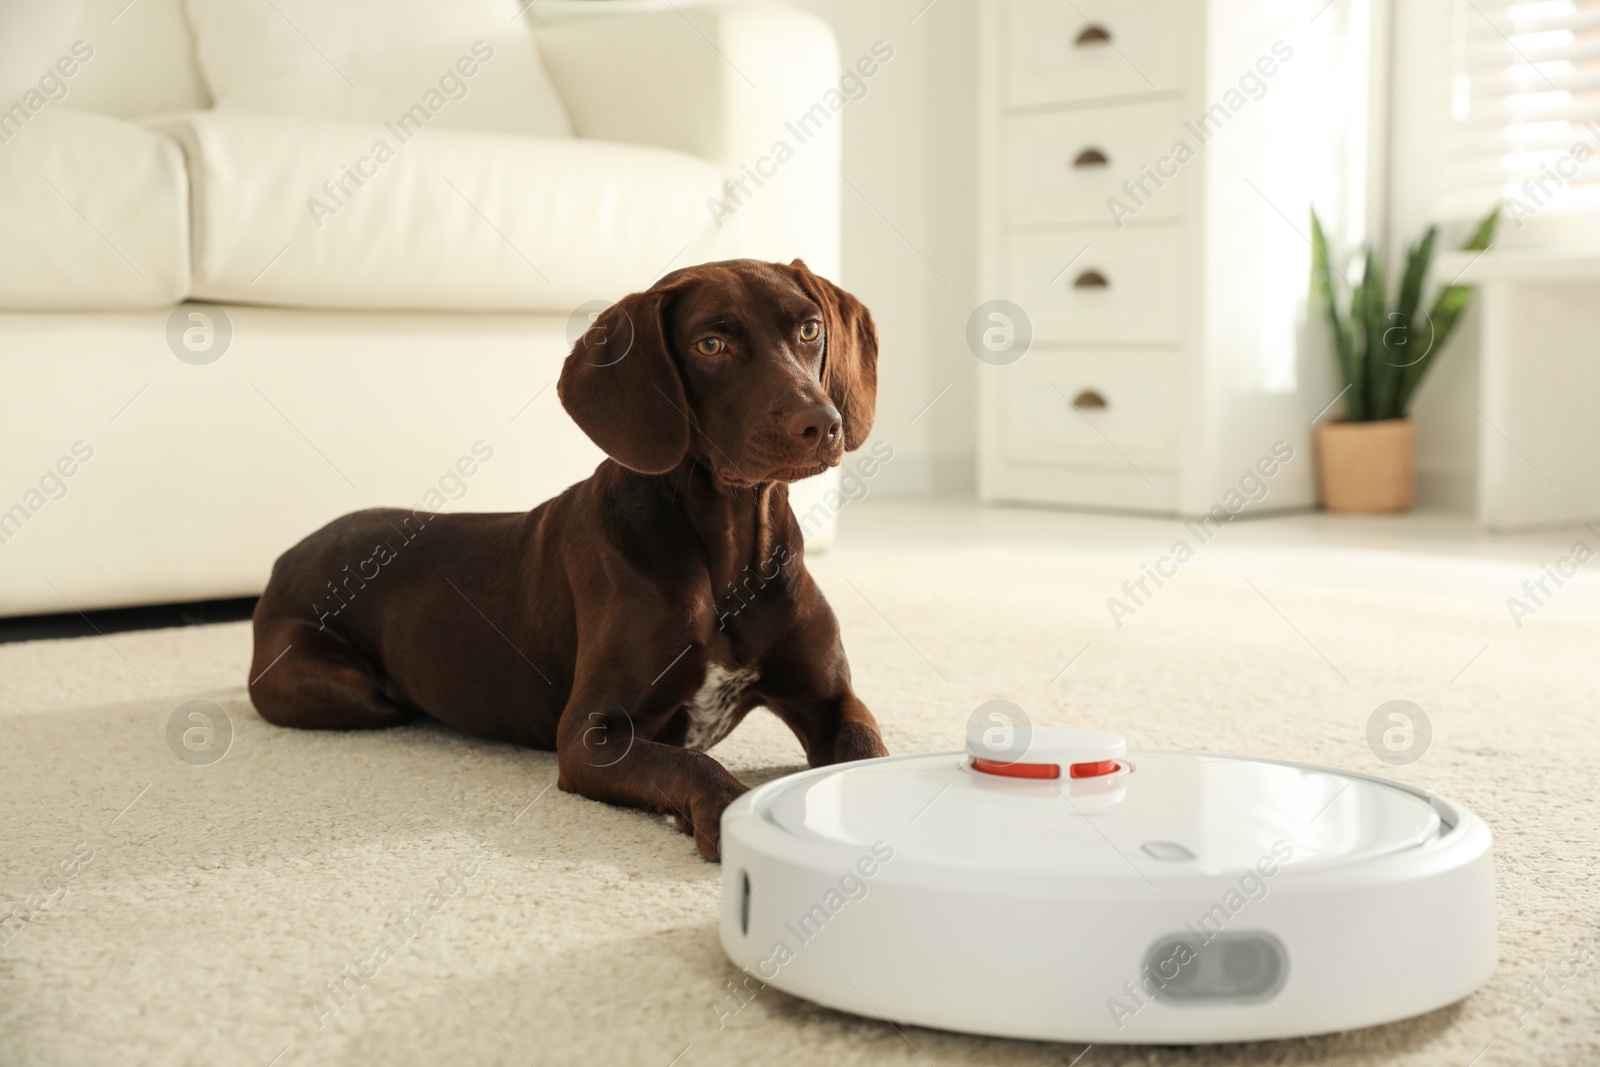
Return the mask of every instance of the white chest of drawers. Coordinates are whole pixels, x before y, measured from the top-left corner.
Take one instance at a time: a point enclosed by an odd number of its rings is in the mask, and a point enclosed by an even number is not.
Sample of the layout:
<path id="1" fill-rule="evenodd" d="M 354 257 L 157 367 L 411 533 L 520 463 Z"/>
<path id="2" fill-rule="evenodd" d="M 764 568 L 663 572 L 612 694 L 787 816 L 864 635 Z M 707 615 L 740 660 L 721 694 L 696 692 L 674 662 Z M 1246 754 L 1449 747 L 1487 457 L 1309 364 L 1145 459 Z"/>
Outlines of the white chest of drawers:
<path id="1" fill-rule="evenodd" d="M 1372 0 L 1303 3 L 1270 0 L 980 0 L 979 229 L 981 299 L 1007 301 L 1017 309 L 993 311 L 998 349 L 980 353 L 979 493 L 987 499 L 1183 514 L 1209 513 L 1280 440 L 1295 452 L 1267 481 L 1266 495 L 1249 506 L 1263 510 L 1306 506 L 1315 500 L 1309 426 L 1340 390 L 1309 285 L 1308 209 L 1312 203 L 1345 241 L 1366 230 Z M 1021 359 L 1002 339 L 1032 333 Z"/>

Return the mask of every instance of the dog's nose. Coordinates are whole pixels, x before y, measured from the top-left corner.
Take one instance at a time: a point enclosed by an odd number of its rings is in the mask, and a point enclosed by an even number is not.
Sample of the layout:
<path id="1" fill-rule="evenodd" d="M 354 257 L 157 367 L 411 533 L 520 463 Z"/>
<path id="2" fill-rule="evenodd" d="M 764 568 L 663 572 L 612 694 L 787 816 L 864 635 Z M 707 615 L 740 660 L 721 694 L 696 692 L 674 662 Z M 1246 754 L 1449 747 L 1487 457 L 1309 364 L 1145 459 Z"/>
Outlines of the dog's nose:
<path id="1" fill-rule="evenodd" d="M 842 429 L 841 415 L 833 405 L 824 403 L 809 406 L 793 413 L 787 418 L 788 433 L 812 445 L 834 443 Z"/>

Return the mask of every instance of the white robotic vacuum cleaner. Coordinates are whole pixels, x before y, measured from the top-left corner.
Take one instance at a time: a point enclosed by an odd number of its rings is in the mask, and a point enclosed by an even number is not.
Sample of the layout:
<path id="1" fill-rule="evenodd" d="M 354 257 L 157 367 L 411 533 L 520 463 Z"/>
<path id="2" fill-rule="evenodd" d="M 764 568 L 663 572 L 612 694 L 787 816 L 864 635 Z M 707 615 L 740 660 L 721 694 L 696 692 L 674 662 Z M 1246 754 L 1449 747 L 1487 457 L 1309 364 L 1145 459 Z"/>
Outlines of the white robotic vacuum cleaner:
<path id="1" fill-rule="evenodd" d="M 726 809 L 722 822 L 723 900 L 719 936 L 730 960 L 762 983 L 840 1011 L 948 1030 L 1021 1038 L 1099 1043 L 1195 1043 L 1287 1038 L 1380 1024 L 1431 1011 L 1467 996 L 1490 978 L 1497 956 L 1490 830 L 1472 811 L 1428 792 L 1363 774 L 1286 762 L 1167 751 L 1128 751 L 1122 739 L 1107 732 L 1045 727 L 1000 735 L 970 726 L 967 752 L 884 758 L 807 771 L 754 788 Z"/>

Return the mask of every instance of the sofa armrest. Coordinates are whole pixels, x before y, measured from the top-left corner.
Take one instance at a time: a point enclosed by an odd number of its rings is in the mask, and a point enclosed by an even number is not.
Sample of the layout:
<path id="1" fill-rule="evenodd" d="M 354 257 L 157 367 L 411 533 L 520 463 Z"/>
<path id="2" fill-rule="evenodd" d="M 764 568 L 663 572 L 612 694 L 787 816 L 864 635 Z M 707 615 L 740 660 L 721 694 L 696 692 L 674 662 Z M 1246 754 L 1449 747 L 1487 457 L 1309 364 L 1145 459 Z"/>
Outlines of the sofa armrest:
<path id="1" fill-rule="evenodd" d="M 678 150 L 713 162 L 726 176 L 723 200 L 706 203 L 707 217 L 721 227 L 738 225 L 747 256 L 784 261 L 801 256 L 819 274 L 837 277 L 840 239 L 840 173 L 839 57 L 831 29 L 820 19 L 782 6 L 717 4 L 645 13 L 606 15 L 548 24 L 537 30 L 544 60 L 578 137 L 626 142 Z"/>

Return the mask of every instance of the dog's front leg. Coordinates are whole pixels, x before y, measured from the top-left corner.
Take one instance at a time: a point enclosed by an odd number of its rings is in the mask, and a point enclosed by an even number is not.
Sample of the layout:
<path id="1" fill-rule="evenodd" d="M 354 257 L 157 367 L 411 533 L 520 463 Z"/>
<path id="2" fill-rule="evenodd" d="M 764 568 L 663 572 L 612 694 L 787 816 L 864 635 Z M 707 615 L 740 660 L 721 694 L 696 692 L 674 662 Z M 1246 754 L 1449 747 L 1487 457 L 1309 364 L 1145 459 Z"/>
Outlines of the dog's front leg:
<path id="1" fill-rule="evenodd" d="M 791 641 L 767 665 L 758 688 L 764 703 L 792 730 L 804 748 L 809 765 L 815 767 L 889 755 L 873 715 L 852 689 L 849 668 L 835 630 L 823 629 L 823 636 L 831 641 Z M 831 614 L 823 621 L 832 626 Z"/>
<path id="2" fill-rule="evenodd" d="M 814 767 L 890 755 L 882 741 L 876 721 L 862 701 L 847 687 L 843 692 L 823 696 L 801 695 L 772 695 L 767 698 L 768 705 L 791 729 L 802 743 L 810 766 Z"/>
<path id="3" fill-rule="evenodd" d="M 813 767 L 889 755 L 873 714 L 853 691 L 849 666 L 840 640 L 837 620 L 817 593 L 811 611 L 797 623 L 791 638 L 778 644 L 764 663 L 758 688 L 764 703 L 788 725 L 804 747 L 808 762 Z"/>
<path id="4" fill-rule="evenodd" d="M 680 829 L 693 834 L 699 853 L 708 860 L 720 860 L 720 821 L 723 810 L 747 788 L 707 754 L 645 739 L 641 734 L 641 723 L 613 693 L 586 695 L 576 688 L 558 727 L 558 787 L 592 799 L 674 815 Z"/>

